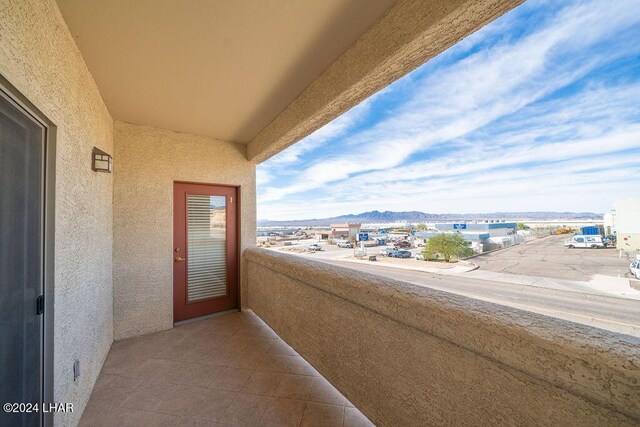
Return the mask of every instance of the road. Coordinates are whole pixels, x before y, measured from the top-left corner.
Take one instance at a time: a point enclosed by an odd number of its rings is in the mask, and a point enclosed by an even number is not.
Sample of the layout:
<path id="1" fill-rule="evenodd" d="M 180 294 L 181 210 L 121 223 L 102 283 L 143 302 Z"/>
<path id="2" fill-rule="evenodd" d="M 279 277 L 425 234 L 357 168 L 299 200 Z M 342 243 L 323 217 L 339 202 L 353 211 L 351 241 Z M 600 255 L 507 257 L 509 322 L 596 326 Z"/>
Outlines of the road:
<path id="1" fill-rule="evenodd" d="M 372 264 L 358 264 L 343 260 L 353 255 L 353 250 L 340 249 L 335 246 L 325 245 L 322 251 L 315 253 L 295 253 L 297 255 L 357 270 L 490 302 L 504 305 L 616 332 L 640 337 L 640 301 L 590 293 L 575 287 L 575 291 L 568 289 L 543 287 L 486 279 L 430 273 L 422 271 L 402 269 Z M 518 275 L 558 277 L 568 280 L 589 280 L 595 273 L 624 276 L 628 270 L 628 260 L 619 258 L 615 249 L 567 249 L 562 245 L 566 236 L 552 236 L 474 258 L 473 262 L 481 266 L 480 271 L 492 271 Z M 307 242 L 298 242 L 300 249 L 306 247 Z M 371 252 L 376 253 L 382 248 L 372 248 Z M 284 252 L 296 250 L 292 247 Z"/>
<path id="2" fill-rule="evenodd" d="M 358 264 L 343 261 L 316 258 L 320 261 L 423 286 L 542 314 L 633 336 L 640 337 L 640 301 L 574 292 L 497 282 L 454 276 L 448 276 L 417 271 L 370 265 Z"/>

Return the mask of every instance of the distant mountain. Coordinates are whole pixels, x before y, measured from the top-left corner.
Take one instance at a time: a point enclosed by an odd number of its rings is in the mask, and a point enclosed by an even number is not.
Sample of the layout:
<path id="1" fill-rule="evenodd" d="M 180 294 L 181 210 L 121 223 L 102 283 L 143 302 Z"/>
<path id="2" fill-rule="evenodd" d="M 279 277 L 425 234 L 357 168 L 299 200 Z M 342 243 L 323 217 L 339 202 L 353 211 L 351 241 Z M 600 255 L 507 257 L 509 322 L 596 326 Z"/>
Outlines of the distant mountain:
<path id="1" fill-rule="evenodd" d="M 427 222 L 440 222 L 457 220 L 461 221 L 484 220 L 494 219 L 503 220 L 552 220 L 556 219 L 573 220 L 589 220 L 602 219 L 603 214 L 590 212 L 508 212 L 474 213 L 454 214 L 456 213 L 436 214 L 426 213 L 418 211 L 397 212 L 389 211 L 382 212 L 375 210 L 358 214 L 351 214 L 328 218 L 297 220 L 258 220 L 258 226 L 325 226 L 335 223 L 353 222 L 364 223 L 381 223 L 404 222 L 416 223 Z"/>

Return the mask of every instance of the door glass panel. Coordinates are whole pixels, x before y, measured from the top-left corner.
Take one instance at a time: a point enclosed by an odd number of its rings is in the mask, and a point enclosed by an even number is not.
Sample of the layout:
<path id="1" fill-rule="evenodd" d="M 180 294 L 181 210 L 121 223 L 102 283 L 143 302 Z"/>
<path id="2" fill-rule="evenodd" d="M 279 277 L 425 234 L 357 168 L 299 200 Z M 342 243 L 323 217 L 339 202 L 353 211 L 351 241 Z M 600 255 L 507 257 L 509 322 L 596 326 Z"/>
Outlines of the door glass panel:
<path id="1" fill-rule="evenodd" d="M 41 369 L 42 317 L 36 314 L 36 299 L 42 292 L 42 210 L 44 129 L 22 111 L 0 95 L 0 402 L 39 402 L 41 393 L 40 376 Z M 6 413 L 0 410 L 0 425 L 39 425 L 39 413 Z"/>
<path id="2" fill-rule="evenodd" d="M 187 299 L 189 303 L 201 300 L 227 295 L 226 246 L 226 197 L 222 196 L 198 195 L 187 195 L 187 230 L 188 234 L 187 251 Z"/>

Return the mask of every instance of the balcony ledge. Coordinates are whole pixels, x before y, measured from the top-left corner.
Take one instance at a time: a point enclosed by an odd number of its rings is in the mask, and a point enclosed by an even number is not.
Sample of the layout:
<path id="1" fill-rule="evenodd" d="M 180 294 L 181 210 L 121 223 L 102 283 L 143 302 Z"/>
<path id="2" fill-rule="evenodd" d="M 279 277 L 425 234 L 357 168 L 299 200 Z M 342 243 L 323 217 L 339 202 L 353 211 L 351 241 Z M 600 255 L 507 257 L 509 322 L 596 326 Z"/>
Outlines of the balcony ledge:
<path id="1" fill-rule="evenodd" d="M 496 401 L 505 414 L 493 414 L 494 419 L 530 417 L 532 421 L 551 414 L 550 422 L 561 420 L 614 422 L 624 425 L 640 422 L 640 339 L 562 320 L 386 278 L 316 261 L 257 248 L 247 250 L 249 307 L 376 423 L 385 424 L 396 422 L 434 422 L 434 404 L 465 412 L 460 402 L 443 404 L 443 398 L 395 396 L 384 392 L 397 393 L 396 377 L 413 384 L 412 393 L 434 391 L 438 394 L 456 396 L 456 391 L 439 388 L 438 381 L 460 383 L 476 390 L 459 391 L 467 405 L 485 404 L 489 401 Z M 428 366 L 396 366 L 398 361 L 407 357 L 402 350 L 416 355 L 416 365 L 426 351 Z M 352 368 L 358 366 L 371 372 L 354 373 Z M 492 376 L 494 370 L 507 377 Z"/>

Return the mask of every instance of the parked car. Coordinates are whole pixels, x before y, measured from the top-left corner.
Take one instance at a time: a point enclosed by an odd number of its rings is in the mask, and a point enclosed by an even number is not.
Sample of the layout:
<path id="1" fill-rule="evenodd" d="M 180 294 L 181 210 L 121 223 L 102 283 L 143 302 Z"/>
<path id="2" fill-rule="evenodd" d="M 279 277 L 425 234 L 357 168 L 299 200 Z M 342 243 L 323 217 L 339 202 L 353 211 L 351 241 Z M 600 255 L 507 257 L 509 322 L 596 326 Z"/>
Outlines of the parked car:
<path id="1" fill-rule="evenodd" d="M 601 235 L 574 235 L 571 240 L 565 242 L 564 246 L 570 248 L 603 248 L 607 246 L 603 239 Z"/>
<path id="2" fill-rule="evenodd" d="M 308 247 L 309 250 L 314 251 L 321 251 L 322 249 L 320 245 L 316 243 L 312 244 L 311 243 Z"/>
<path id="3" fill-rule="evenodd" d="M 398 250 L 394 248 L 393 248 L 386 248 L 379 252 L 381 256 L 385 256 L 388 257 L 393 255 L 390 255 Z"/>
<path id="4" fill-rule="evenodd" d="M 639 261 L 635 261 L 630 264 L 630 271 L 633 276 L 637 279 L 640 280 L 640 259 Z"/>
<path id="5" fill-rule="evenodd" d="M 424 255 L 421 253 L 420 253 L 415 256 L 415 259 L 420 261 L 424 261 L 425 259 Z"/>
<path id="6" fill-rule="evenodd" d="M 353 243 L 349 242 L 338 242 L 337 245 L 338 247 L 343 248 L 354 248 L 354 247 Z"/>
<path id="7" fill-rule="evenodd" d="M 412 246 L 410 242 L 406 241 L 400 241 L 396 243 L 395 242 L 394 247 L 398 249 L 403 248 L 411 248 Z"/>
<path id="8" fill-rule="evenodd" d="M 411 258 L 412 255 L 410 251 L 404 250 L 395 250 L 391 256 L 395 258 Z"/>

